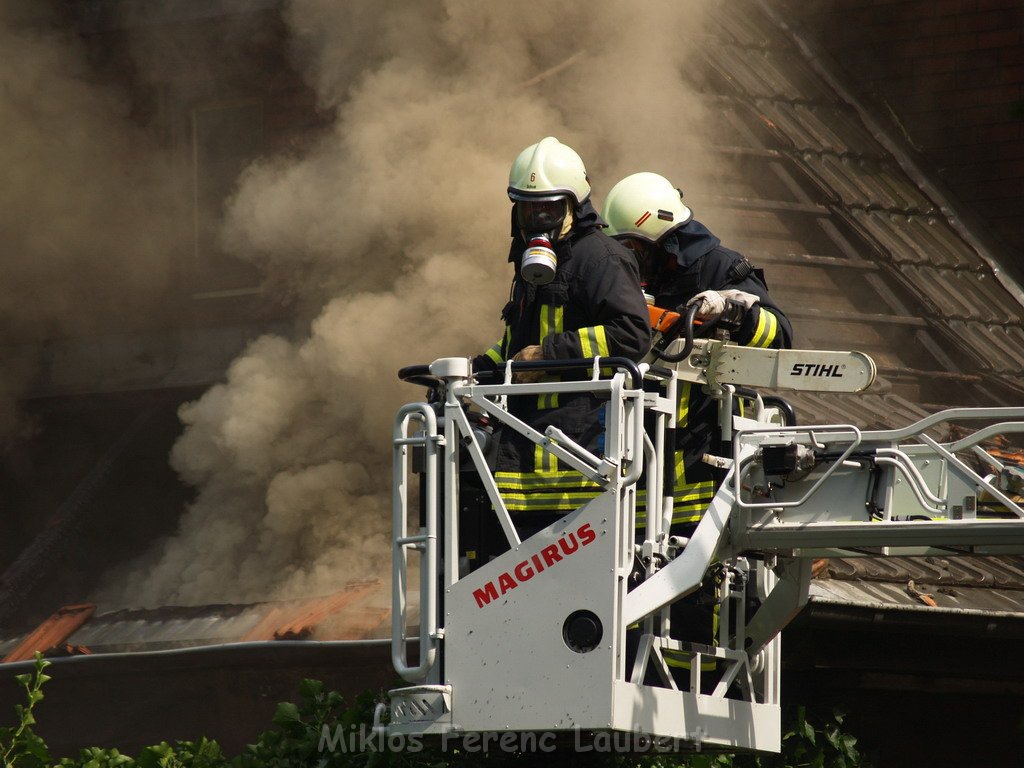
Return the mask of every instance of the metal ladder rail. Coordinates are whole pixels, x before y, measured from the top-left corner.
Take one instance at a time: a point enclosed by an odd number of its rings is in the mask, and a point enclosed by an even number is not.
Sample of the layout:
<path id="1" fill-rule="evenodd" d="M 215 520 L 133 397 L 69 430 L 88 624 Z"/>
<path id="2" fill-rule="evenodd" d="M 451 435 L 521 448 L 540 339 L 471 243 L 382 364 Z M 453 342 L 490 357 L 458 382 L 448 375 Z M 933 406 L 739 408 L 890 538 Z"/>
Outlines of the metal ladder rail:
<path id="1" fill-rule="evenodd" d="M 438 449 L 445 441 L 437 432 L 437 420 L 433 409 L 425 403 L 412 403 L 401 408 L 396 416 L 393 432 L 393 487 L 392 510 L 393 515 L 392 572 L 392 662 L 397 673 L 408 682 L 422 682 L 435 664 L 440 636 L 437 613 L 437 527 Z M 407 622 L 408 549 L 420 551 L 419 663 L 415 666 L 408 663 L 406 626 Z M 408 479 L 410 472 L 410 447 L 422 447 L 424 455 L 425 498 L 423 502 L 425 514 L 425 526 L 420 534 L 408 536 Z M 414 419 L 421 422 L 421 429 L 412 436 L 408 436 L 409 425 Z"/>

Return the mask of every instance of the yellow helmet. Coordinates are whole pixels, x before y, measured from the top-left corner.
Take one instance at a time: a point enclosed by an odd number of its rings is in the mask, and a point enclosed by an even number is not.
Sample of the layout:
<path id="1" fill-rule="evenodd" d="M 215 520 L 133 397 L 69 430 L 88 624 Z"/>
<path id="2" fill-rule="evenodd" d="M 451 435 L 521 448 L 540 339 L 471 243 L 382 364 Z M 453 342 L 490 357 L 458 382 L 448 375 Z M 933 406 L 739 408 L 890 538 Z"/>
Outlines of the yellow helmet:
<path id="1" fill-rule="evenodd" d="M 553 137 L 548 137 L 524 149 L 515 160 L 510 170 L 508 192 L 512 201 L 546 199 L 569 196 L 577 206 L 589 197 L 591 189 L 583 161 L 576 152 Z"/>
<path id="2" fill-rule="evenodd" d="M 607 234 L 619 238 L 636 238 L 651 242 L 658 242 L 670 232 L 692 220 L 692 212 L 682 201 L 682 192 L 671 184 L 665 177 L 649 172 L 642 172 L 625 177 L 612 188 L 607 195 L 602 215 L 609 226 Z"/>

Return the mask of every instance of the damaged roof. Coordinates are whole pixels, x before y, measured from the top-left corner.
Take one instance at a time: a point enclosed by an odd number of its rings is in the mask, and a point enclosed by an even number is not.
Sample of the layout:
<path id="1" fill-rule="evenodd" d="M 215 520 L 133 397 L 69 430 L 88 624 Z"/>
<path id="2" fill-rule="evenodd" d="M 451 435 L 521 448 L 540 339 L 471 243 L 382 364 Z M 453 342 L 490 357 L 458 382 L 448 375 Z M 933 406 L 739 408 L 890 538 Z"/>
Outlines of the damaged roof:
<path id="1" fill-rule="evenodd" d="M 773 295 L 793 320 L 797 347 L 857 350 L 870 354 L 879 366 L 879 381 L 866 396 L 825 396 L 789 393 L 803 424 L 848 421 L 867 427 L 903 426 L 938 408 L 954 405 L 1011 405 L 1024 393 L 1024 324 L 1021 319 L 1021 291 L 964 228 L 938 189 L 826 70 L 822 56 L 807 57 L 807 46 L 770 17 L 771 4 L 742 3 L 712 6 L 714 41 L 701 47 L 701 66 L 690 68 L 698 89 L 718 116 L 712 136 L 699 137 L 703 147 L 724 157 L 719 167 L 732 174 L 714 181 L 720 195 L 700 203 L 711 208 L 708 218 L 729 222 L 733 237 L 729 244 L 765 268 Z"/>
<path id="2" fill-rule="evenodd" d="M 1018 556 L 950 557 L 831 558 L 811 586 L 811 600 L 837 605 L 894 607 L 906 610 L 922 609 L 950 613 L 981 613 L 995 615 L 1011 615 L 1024 623 L 1024 560 Z"/>
<path id="3" fill-rule="evenodd" d="M 699 63 L 684 72 L 717 118 L 714 135 L 688 137 L 704 152 L 722 157 L 722 175 L 714 180 L 715 195 L 700 200 L 698 215 L 713 228 L 726 221 L 734 234 L 727 243 L 766 270 L 772 294 L 794 322 L 797 347 L 860 350 L 875 358 L 880 376 L 869 392 L 861 395 L 782 393 L 795 405 L 800 423 L 852 423 L 865 428 L 903 427 L 940 408 L 960 405 L 1001 406 L 1024 402 L 1024 323 L 1021 319 L 1021 290 L 998 269 L 998 261 L 965 228 L 942 193 L 874 119 L 845 91 L 822 59 L 773 17 L 770 3 L 711 4 L 712 21 Z M 33 633 L 0 640 L 0 657 L 13 661 L 34 650 L 61 649 L 69 653 L 175 648 L 277 638 L 358 639 L 387 637 L 390 633 L 389 596 L 380 584 L 363 582 L 321 599 L 288 603 L 120 611 L 83 617 L 86 608 L 62 609 Z M 812 601 L 838 605 L 884 605 L 903 610 L 963 611 L 1024 616 L 1024 560 L 1018 557 L 948 558 L 833 558 L 812 586 Z"/>
<path id="4" fill-rule="evenodd" d="M 57 655 L 80 655 L 193 648 L 198 646 L 290 640 L 351 641 L 389 638 L 391 630 L 390 596 L 380 580 L 351 581 L 336 593 L 320 597 L 239 605 L 217 605 L 120 610 L 94 615 L 94 605 L 69 606 L 60 609 L 24 637 L 0 638 L 0 664 L 31 659 L 36 651 Z"/>
<path id="5" fill-rule="evenodd" d="M 736 173 L 721 182 L 713 214 L 733 223 L 732 246 L 766 269 L 773 295 L 792 320 L 798 348 L 857 349 L 871 355 L 878 365 L 878 380 L 866 394 L 779 393 L 795 405 L 800 423 L 852 423 L 865 428 L 903 427 L 941 408 L 957 406 L 1001 406 L 1019 404 L 1024 393 L 1024 327 L 1020 288 L 999 270 L 998 263 L 963 226 L 938 188 L 826 69 L 826 60 L 793 35 L 773 13 L 770 3 L 713 5 L 715 41 L 702 47 L 702 66 L 694 69 L 698 87 L 721 117 L 708 143 Z M 821 568 L 811 587 L 811 603 L 969 614 L 1008 615 L 1024 621 L 1024 557 L 944 558 L 834 558 Z"/>

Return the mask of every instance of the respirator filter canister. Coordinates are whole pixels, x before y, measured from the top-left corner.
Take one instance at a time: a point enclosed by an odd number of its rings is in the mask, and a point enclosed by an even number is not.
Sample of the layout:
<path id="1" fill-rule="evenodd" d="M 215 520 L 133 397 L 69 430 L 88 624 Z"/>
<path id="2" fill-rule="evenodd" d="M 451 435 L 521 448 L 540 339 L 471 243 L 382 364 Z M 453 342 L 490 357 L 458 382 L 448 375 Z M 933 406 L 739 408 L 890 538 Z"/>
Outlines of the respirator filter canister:
<path id="1" fill-rule="evenodd" d="M 530 238 L 522 259 L 520 270 L 521 276 L 526 282 L 539 286 L 549 284 L 554 278 L 557 267 L 557 259 L 550 238 L 545 235 L 536 235 Z"/>

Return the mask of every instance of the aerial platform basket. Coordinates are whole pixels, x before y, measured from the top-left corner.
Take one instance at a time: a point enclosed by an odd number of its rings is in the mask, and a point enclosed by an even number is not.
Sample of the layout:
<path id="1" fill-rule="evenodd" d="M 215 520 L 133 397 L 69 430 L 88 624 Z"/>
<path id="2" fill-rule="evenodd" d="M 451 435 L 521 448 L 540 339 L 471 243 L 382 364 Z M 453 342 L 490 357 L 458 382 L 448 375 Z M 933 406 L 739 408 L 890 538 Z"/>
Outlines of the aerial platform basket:
<path id="1" fill-rule="evenodd" d="M 786 402 L 746 390 L 750 386 L 828 391 L 862 391 L 874 377 L 874 363 L 861 353 L 752 350 L 717 340 L 690 341 L 667 349 L 671 364 L 608 359 L 507 364 L 497 382 L 476 377 L 467 359 L 448 358 L 403 370 L 402 378 L 430 387 L 430 399 L 401 408 L 394 426 L 393 659 L 396 671 L 411 685 L 391 691 L 389 707 L 378 712 L 378 726 L 390 734 L 460 736 L 517 732 L 642 736 L 680 749 L 780 750 L 780 632 L 807 601 L 811 558 L 827 554 L 887 556 L 892 554 L 1024 552 L 1024 511 L 1017 503 L 1016 475 L 982 448 L 995 435 L 1024 431 L 1024 408 L 958 409 L 940 413 L 900 430 L 864 431 L 850 424 L 796 426 Z M 601 488 L 598 496 L 523 541 L 493 479 L 494 428 L 517 431 Z M 687 540 L 671 535 L 670 445 L 679 381 L 697 382 L 718 401 L 727 454 L 712 459 L 727 475 L 695 530 Z M 508 411 L 510 396 L 589 392 L 608 399 L 604 453 L 596 456 L 555 428 L 541 434 Z M 673 606 L 700 591 L 714 595 L 718 626 L 708 642 L 695 642 L 691 626 L 672 626 Z M 944 419 L 981 424 L 973 434 L 944 444 L 928 433 Z M 513 384 L 513 371 L 576 369 L 576 380 Z M 636 533 L 637 482 L 642 478 L 651 507 L 644 529 Z M 418 591 L 417 659 L 409 660 L 412 581 Z M 979 516 L 979 497 L 999 509 L 1000 520 Z M 982 476 L 964 455 L 981 460 L 991 470 Z M 735 415 L 735 400 L 748 399 L 744 417 Z M 418 554 L 418 568 L 410 571 L 411 553 Z"/>

